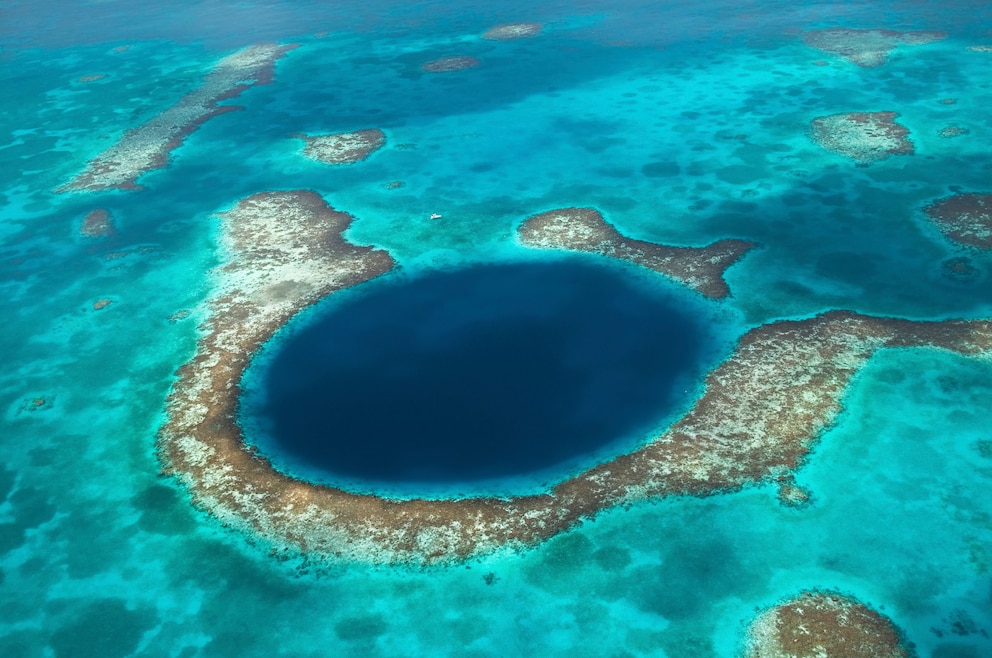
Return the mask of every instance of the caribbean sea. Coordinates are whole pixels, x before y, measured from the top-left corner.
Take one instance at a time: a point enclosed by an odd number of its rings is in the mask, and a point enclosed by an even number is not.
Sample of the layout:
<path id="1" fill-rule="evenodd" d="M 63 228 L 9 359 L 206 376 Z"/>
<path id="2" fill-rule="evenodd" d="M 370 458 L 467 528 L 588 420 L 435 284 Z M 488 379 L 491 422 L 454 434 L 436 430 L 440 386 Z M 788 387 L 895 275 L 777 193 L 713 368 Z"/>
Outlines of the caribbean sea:
<path id="1" fill-rule="evenodd" d="M 195 354 L 221 255 L 218 214 L 258 191 L 308 189 L 355 218 L 345 238 L 390 252 L 397 270 L 320 302 L 295 318 L 260 351 L 246 376 L 241 419 L 250 439 L 285 473 L 398 496 L 505 495 L 535 491 L 650 440 L 693 405 L 707 375 L 754 326 L 839 309 L 918 320 L 992 319 L 992 253 L 953 243 L 928 222 L 921 208 L 957 192 L 992 193 L 992 53 L 968 48 L 992 45 L 992 5 L 969 1 L 523 2 L 166 2 L 9 0 L 0 11 L 0 358 L 0 657 L 515 656 L 733 658 L 743 655 L 746 628 L 759 610 L 811 587 L 848 592 L 891 618 L 922 658 L 980 658 L 992 655 L 992 361 L 923 348 L 883 350 L 855 375 L 837 420 L 823 432 L 796 478 L 813 496 L 802 509 L 780 505 L 774 482 L 708 497 L 672 496 L 611 509 L 548 541 L 443 567 L 384 566 L 273 557 L 259 540 L 202 511 L 160 461 L 155 446 L 176 371 Z M 300 45 L 275 64 L 274 78 L 222 103 L 244 107 L 208 119 L 132 190 L 55 192 L 105 149 L 194 90 L 219 59 L 261 41 Z M 595 208 L 624 235 L 649 242 L 698 247 L 729 237 L 759 244 L 726 272 L 731 296 L 711 301 L 660 275 L 602 257 L 528 249 L 514 235 L 527 216 L 567 207 Z M 837 113 L 896 111 L 916 149 L 863 167 L 810 139 L 810 120 Z M 882 66 L 866 69 L 804 44 L 803 32 L 830 27 L 944 31 L 942 41 L 896 47 Z M 331 133 L 381 128 L 386 144 L 362 162 L 334 167 L 304 158 L 297 133 Z M 330 425 L 363 442 L 363 414 L 378 414 L 380 442 L 358 445 L 349 465 L 326 443 L 315 456 L 272 441 L 299 437 L 304 411 L 308 428 Z M 463 423 L 414 431 L 416 443 L 395 443 L 429 404 L 454 405 Z M 497 23 L 543 23 L 539 35 L 510 42 L 481 39 Z M 84 216 L 97 208 L 109 211 L 115 231 L 101 239 L 80 235 Z M 462 71 L 428 74 L 421 64 L 449 56 L 474 56 L 481 64 Z M 491 457 L 508 434 L 522 439 L 502 461 Z M 967 258 L 968 277 L 948 276 L 948 261 Z M 437 471 L 453 445 L 468 449 Z M 471 289 L 461 304 L 450 305 L 457 287 Z M 312 368 L 308 387 L 298 377 L 301 362 Z M 940 134 L 948 125 L 968 129 L 951 139 Z M 439 405 L 417 422 L 437 421 Z"/>

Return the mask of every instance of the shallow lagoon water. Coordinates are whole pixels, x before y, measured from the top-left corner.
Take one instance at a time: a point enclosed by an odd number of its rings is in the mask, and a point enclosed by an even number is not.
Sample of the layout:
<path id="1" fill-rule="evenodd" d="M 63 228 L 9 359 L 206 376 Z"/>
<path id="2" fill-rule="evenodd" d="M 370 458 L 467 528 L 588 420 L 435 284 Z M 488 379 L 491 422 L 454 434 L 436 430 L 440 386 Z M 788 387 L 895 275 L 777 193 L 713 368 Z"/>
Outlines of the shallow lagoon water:
<path id="1" fill-rule="evenodd" d="M 274 560 L 250 540 L 196 510 L 181 486 L 160 476 L 154 441 L 175 369 L 192 356 L 218 250 L 214 213 L 265 189 L 314 189 L 357 218 L 348 237 L 388 249 L 404 267 L 426 269 L 516 259 L 513 230 L 526 216 L 555 207 L 596 206 L 625 233 L 644 240 L 699 245 L 730 236 L 762 243 L 727 273 L 733 296 L 722 303 L 731 335 L 776 318 L 802 317 L 836 307 L 911 318 L 990 317 L 990 256 L 949 243 L 921 217 L 919 207 L 956 189 L 990 192 L 989 56 L 966 48 L 988 43 L 992 22 L 986 2 L 515 3 L 399 4 L 232 3 L 12 2 L 0 23 L 0 69 L 5 89 L 0 110 L 0 280 L 6 321 L 0 327 L 0 423 L 0 656 L 516 655 L 734 657 L 753 612 L 807 587 L 841 588 L 886 611 L 925 658 L 974 658 L 991 654 L 992 542 L 988 414 L 992 376 L 990 364 L 922 349 L 879 355 L 855 380 L 838 423 L 826 432 L 798 479 L 815 497 L 806 510 L 783 509 L 770 486 L 705 499 L 677 498 L 608 511 L 592 522 L 525 552 L 500 554 L 457 567 L 424 571 Z M 301 43 L 277 66 L 274 84 L 252 88 L 235 101 L 247 109 L 210 119 L 173 153 L 168 167 L 142 177 L 143 192 L 53 193 L 114 139 L 179 99 L 226 53 L 260 40 Z M 899 111 L 918 153 L 862 167 L 818 148 L 805 134 L 810 119 L 840 111 Z M 862 70 L 802 44 L 801 31 L 833 26 L 947 31 L 946 41 L 894 51 L 884 66 Z M 383 128 L 388 145 L 363 163 L 335 169 L 304 160 L 291 133 L 366 129 Z M 477 38 L 493 24 L 519 19 L 547 23 L 539 38 L 498 44 Z M 83 216 L 97 206 L 111 210 L 118 234 L 95 242 L 77 236 Z M 421 62 L 459 54 L 476 56 L 484 65 L 444 77 L 420 73 Z M 982 274 L 966 282 L 942 277 L 942 262 L 965 254 Z M 968 127 L 966 136 L 942 139 L 938 131 L 951 124 Z"/>

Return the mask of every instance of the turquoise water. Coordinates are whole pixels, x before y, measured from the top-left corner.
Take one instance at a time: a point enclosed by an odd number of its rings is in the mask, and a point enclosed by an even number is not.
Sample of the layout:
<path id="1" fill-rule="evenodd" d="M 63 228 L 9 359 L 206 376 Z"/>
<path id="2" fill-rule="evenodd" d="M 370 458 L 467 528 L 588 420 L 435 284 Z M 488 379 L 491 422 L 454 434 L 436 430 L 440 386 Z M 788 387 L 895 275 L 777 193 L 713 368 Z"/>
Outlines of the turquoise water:
<path id="1" fill-rule="evenodd" d="M 856 377 L 837 425 L 827 431 L 797 480 L 813 492 L 813 505 L 800 511 L 779 506 L 773 487 L 755 487 L 733 495 L 663 500 L 612 511 L 536 548 L 431 570 L 280 562 L 190 505 L 188 494 L 161 472 L 153 447 L 174 371 L 192 356 L 217 254 L 217 213 L 255 191 L 306 188 L 356 217 L 348 239 L 385 248 L 410 272 L 520 259 L 512 232 L 530 214 L 560 207 L 595 206 L 625 234 L 644 240 L 698 246 L 729 236 L 762 244 L 727 272 L 733 297 L 715 304 L 728 342 L 754 325 L 839 308 L 911 318 L 992 317 L 992 256 L 951 244 L 923 219 L 920 207 L 957 190 L 992 193 L 989 55 L 965 47 L 992 43 L 992 12 L 985 2 L 613 3 L 578 3 L 260 3 L 5 3 L 0 28 L 0 287 L 5 313 L 0 333 L 0 656 L 602 656 L 735 657 L 753 612 L 807 587 L 838 587 L 885 611 L 925 657 L 970 658 L 992 655 L 992 430 L 992 364 L 926 349 L 884 352 Z M 145 191 L 53 194 L 104 148 L 196 87 L 213 64 L 235 49 L 264 40 L 302 44 L 277 64 L 274 84 L 250 88 L 234 102 L 246 109 L 210 119 L 173 152 L 168 167 L 140 178 Z M 810 119 L 842 111 L 898 111 L 918 150 L 865 167 L 819 149 L 805 134 Z M 947 40 L 900 48 L 878 69 L 861 69 L 802 44 L 801 31 L 827 26 L 945 30 Z M 291 134 L 375 128 L 385 131 L 388 143 L 365 162 L 337 169 L 305 160 Z M 517 42 L 483 42 L 477 36 L 497 22 L 544 21 L 541 36 Z M 112 212 L 117 235 L 93 240 L 77 235 L 83 216 L 96 207 Z M 420 63 L 454 54 L 478 57 L 477 69 L 434 76 L 419 72 Z M 941 262 L 964 254 L 981 274 L 963 283 L 942 276 Z M 965 126 L 970 133 L 948 140 L 937 133 L 947 125 Z"/>

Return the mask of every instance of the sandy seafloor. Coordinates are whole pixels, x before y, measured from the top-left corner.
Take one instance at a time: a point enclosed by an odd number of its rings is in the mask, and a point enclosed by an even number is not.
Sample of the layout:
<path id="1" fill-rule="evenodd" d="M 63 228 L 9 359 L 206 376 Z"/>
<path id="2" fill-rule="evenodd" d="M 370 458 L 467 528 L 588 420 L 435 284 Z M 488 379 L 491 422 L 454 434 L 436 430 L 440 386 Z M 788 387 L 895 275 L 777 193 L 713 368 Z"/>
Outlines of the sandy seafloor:
<path id="1" fill-rule="evenodd" d="M 175 369 L 192 356 L 217 251 L 215 214 L 255 191 L 310 188 L 356 218 L 348 238 L 387 249 L 408 271 L 521 258 L 512 231 L 526 216 L 555 207 L 596 206 L 624 233 L 647 240 L 697 246 L 730 236 L 762 244 L 728 272 L 733 297 L 714 303 L 730 339 L 761 323 L 839 308 L 918 319 L 992 318 L 992 255 L 951 244 L 923 219 L 920 207 L 955 190 L 992 193 L 992 56 L 966 47 L 992 43 L 992 12 L 986 2 L 535 2 L 397 3 L 254 3 L 4 2 L 0 10 L 0 300 L 0 656 L 605 656 L 732 657 L 756 611 L 810 587 L 836 588 L 880 609 L 898 624 L 921 657 L 976 658 L 992 655 L 992 364 L 926 349 L 883 352 L 855 378 L 839 422 L 826 432 L 797 479 L 814 493 L 810 508 L 781 507 L 771 485 L 703 499 L 679 497 L 612 511 L 533 549 L 430 570 L 273 560 L 264 550 L 190 505 L 187 493 L 161 474 L 154 441 Z M 263 41 L 302 44 L 277 64 L 275 83 L 249 89 L 236 102 L 247 109 L 212 118 L 174 152 L 167 168 L 142 176 L 143 191 L 54 194 L 102 149 L 197 86 L 212 64 L 236 48 Z M 820 149 L 806 135 L 810 119 L 840 111 L 898 111 L 918 151 L 864 167 Z M 946 30 L 943 42 L 897 49 L 880 68 L 862 69 L 802 44 L 801 31 L 830 26 Z M 385 130 L 387 145 L 363 163 L 335 168 L 305 160 L 292 133 L 366 129 Z M 502 43 L 478 39 L 487 27 L 512 20 L 546 23 L 536 38 Z M 79 222 L 94 207 L 111 211 L 118 235 L 100 240 L 79 237 Z M 456 73 L 425 75 L 419 64 L 452 54 L 478 57 L 481 66 Z M 963 284 L 941 276 L 941 261 L 966 254 L 982 274 Z M 971 132 L 949 140 L 936 133 L 952 123 Z"/>

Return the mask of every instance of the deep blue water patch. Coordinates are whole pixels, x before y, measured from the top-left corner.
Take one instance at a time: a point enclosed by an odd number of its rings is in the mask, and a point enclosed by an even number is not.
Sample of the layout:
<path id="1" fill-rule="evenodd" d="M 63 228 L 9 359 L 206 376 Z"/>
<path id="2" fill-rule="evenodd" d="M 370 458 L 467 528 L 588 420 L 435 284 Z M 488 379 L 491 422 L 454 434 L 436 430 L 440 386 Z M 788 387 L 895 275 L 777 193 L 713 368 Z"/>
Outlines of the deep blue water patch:
<path id="1" fill-rule="evenodd" d="M 673 293 L 662 281 L 653 287 L 627 269 L 590 263 L 586 258 L 559 261 L 486 265 L 407 278 L 398 276 L 366 284 L 312 317 L 273 346 L 247 376 L 241 417 L 249 440 L 279 468 L 303 479 L 367 490 L 479 493 L 474 484 L 508 493 L 527 479 L 561 477 L 606 455 L 630 450 L 693 393 L 712 352 L 712 335 L 695 299 Z"/>

